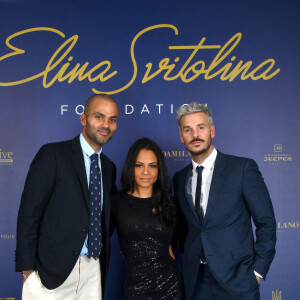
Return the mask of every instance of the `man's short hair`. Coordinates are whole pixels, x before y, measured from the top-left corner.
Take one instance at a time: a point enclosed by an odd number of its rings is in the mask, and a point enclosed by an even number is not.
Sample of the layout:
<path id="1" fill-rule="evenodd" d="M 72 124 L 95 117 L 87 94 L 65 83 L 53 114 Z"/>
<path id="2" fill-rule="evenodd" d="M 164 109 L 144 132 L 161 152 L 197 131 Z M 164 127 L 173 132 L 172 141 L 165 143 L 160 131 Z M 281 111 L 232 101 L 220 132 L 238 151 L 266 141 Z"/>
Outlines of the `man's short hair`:
<path id="1" fill-rule="evenodd" d="M 209 124 L 210 126 L 213 125 L 212 113 L 210 109 L 204 104 L 201 104 L 196 102 L 192 102 L 189 104 L 183 104 L 182 107 L 181 105 L 177 111 L 177 120 L 179 128 L 180 128 L 180 122 L 182 117 L 186 115 L 196 113 L 201 112 L 205 113 L 206 116 Z"/>
<path id="2" fill-rule="evenodd" d="M 101 94 L 95 94 L 89 97 L 86 102 L 85 104 L 84 111 L 85 115 L 87 115 L 89 113 L 90 107 L 92 103 L 95 99 L 101 99 L 106 100 L 113 103 L 117 104 L 115 100 L 112 96 L 109 95 L 104 93 L 99 93 Z"/>

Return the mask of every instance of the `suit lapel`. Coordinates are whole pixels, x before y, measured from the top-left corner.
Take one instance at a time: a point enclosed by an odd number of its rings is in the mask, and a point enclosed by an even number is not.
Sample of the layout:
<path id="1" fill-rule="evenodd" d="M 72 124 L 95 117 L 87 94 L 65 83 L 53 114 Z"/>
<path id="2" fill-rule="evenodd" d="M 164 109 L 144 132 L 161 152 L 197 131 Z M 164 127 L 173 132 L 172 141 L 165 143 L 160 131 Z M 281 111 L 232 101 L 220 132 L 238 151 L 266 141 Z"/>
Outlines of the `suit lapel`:
<path id="1" fill-rule="evenodd" d="M 209 217 L 213 210 L 216 203 L 219 198 L 219 194 L 223 185 L 224 180 L 225 178 L 224 174 L 224 170 L 227 166 L 225 157 L 222 153 L 218 151 L 218 152 L 213 173 L 212 181 L 211 183 L 209 195 L 207 208 L 206 213 L 204 219 L 204 226 L 205 224 L 209 218 Z"/>
<path id="2" fill-rule="evenodd" d="M 110 218 L 110 197 L 112 182 L 111 183 L 112 174 L 112 170 L 109 165 L 107 161 L 107 158 L 101 152 L 101 165 L 102 179 L 103 199 L 103 206 L 102 217 L 103 217 L 102 221 L 104 225 L 102 228 L 103 237 L 104 239 L 109 238 Z"/>
<path id="3" fill-rule="evenodd" d="M 90 204 L 88 191 L 88 187 L 86 173 L 83 155 L 83 153 L 80 145 L 79 136 L 78 136 L 72 140 L 72 157 L 79 180 L 83 191 L 84 197 L 88 210 L 89 210 Z"/>
<path id="4" fill-rule="evenodd" d="M 108 167 L 106 162 L 105 159 L 101 153 L 101 169 L 102 173 L 103 197 L 103 206 L 106 208 L 109 203 L 108 198 L 109 200 L 110 191 L 107 190 L 107 187 L 110 186 L 110 182 L 108 182 L 108 178 L 110 178 L 110 175 L 111 171 Z"/>

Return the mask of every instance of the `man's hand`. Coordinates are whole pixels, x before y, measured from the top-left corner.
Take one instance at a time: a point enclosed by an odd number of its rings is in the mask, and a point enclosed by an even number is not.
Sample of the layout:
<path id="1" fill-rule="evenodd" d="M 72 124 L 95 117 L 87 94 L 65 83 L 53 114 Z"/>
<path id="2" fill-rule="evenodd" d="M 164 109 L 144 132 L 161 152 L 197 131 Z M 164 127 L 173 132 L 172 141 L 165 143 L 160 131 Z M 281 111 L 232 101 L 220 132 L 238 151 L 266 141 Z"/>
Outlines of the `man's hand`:
<path id="1" fill-rule="evenodd" d="M 30 270 L 28 271 L 22 271 L 24 282 L 28 279 L 28 278 L 34 271 L 35 270 Z"/>
<path id="2" fill-rule="evenodd" d="M 258 284 L 259 286 L 260 284 L 261 278 L 258 276 L 256 276 L 256 277 Z"/>

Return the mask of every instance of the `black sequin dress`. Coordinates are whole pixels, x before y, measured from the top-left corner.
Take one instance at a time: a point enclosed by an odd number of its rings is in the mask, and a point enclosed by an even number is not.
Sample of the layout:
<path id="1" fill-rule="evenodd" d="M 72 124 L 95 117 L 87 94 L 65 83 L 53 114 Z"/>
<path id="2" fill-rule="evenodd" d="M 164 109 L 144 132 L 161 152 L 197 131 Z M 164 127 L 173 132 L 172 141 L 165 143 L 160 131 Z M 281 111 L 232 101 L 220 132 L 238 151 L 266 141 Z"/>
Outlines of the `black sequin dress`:
<path id="1" fill-rule="evenodd" d="M 151 198 L 139 198 L 126 194 L 112 196 L 112 219 L 116 226 L 120 247 L 125 259 L 127 271 L 127 276 L 125 284 L 125 296 L 126 300 L 184 300 L 183 281 L 177 263 L 169 254 L 169 246 L 171 242 L 174 228 L 168 228 L 160 222 L 159 215 L 152 212 Z"/>

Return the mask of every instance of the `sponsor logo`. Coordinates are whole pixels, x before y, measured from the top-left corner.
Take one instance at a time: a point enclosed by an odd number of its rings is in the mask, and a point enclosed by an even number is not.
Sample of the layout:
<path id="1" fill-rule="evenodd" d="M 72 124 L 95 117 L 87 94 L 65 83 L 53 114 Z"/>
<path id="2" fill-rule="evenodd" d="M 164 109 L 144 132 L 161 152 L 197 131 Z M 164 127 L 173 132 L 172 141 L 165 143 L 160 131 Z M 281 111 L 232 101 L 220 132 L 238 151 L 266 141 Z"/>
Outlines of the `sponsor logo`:
<path id="1" fill-rule="evenodd" d="M 299 222 L 278 222 L 277 225 L 277 231 L 280 232 L 284 232 L 288 230 L 292 230 L 299 229 L 299 226 L 300 228 Z"/>
<path id="2" fill-rule="evenodd" d="M 275 165 L 276 164 L 287 164 L 292 162 L 293 160 L 292 154 L 290 153 L 283 153 L 283 148 L 282 144 L 274 144 L 273 149 L 273 153 L 269 153 L 264 155 L 264 162 Z"/>
<path id="3" fill-rule="evenodd" d="M 13 157 L 12 159 L 13 153 L 14 152 L 10 152 L 2 151 L 2 149 L 0 149 L 0 165 L 11 165 L 13 162 Z"/>
<path id="4" fill-rule="evenodd" d="M 275 144 L 274 147 L 274 152 L 282 152 L 282 144 Z"/>
<path id="5" fill-rule="evenodd" d="M 272 300 L 282 300 L 282 292 L 277 290 L 276 291 L 272 291 Z"/>
<path id="6" fill-rule="evenodd" d="M 13 234 L 0 234 L 0 239 L 15 239 L 15 235 Z"/>
<path id="7" fill-rule="evenodd" d="M 163 153 L 166 159 L 172 159 L 176 161 L 186 161 L 190 160 L 190 156 L 188 151 L 184 150 L 166 150 L 168 151 L 163 150 Z"/>

